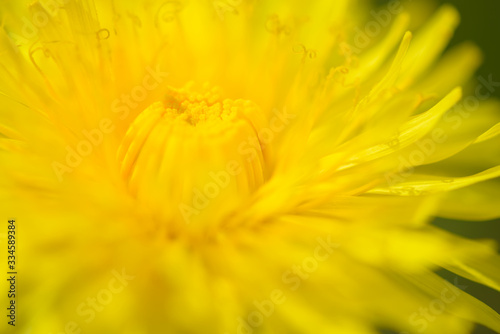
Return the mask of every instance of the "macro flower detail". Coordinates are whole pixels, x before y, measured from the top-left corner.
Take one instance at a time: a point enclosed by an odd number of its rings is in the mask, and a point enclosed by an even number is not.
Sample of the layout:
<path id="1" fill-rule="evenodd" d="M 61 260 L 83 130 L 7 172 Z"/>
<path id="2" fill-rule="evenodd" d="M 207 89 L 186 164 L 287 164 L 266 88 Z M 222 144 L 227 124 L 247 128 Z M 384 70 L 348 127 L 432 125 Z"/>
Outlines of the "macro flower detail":
<path id="1" fill-rule="evenodd" d="M 447 48 L 460 16 L 452 6 L 443 6 L 427 17 L 426 4 L 396 1 L 375 10 L 368 1 L 352 0 L 301 2 L 238 0 L 205 1 L 153 0 L 130 2 L 87 0 L 7 1 L 0 5 L 2 23 L 0 101 L 1 217 L 16 221 L 17 296 L 1 295 L 1 305 L 16 305 L 15 317 L 0 325 L 24 333 L 206 333 L 210 334 L 295 333 L 471 333 L 478 324 L 500 333 L 500 315 L 468 290 L 471 280 L 500 292 L 500 262 L 495 241 L 469 239 L 433 225 L 434 217 L 473 221 L 499 219 L 500 135 L 500 104 L 490 96 L 499 85 L 493 76 L 471 80 L 483 56 L 471 42 Z M 11 282 L 4 280 L 0 289 L 8 292 Z M 454 275 L 450 281 L 441 277 L 442 270 Z"/>
<path id="2" fill-rule="evenodd" d="M 263 151 L 266 133 L 261 133 L 262 140 L 255 129 L 262 129 L 264 123 L 262 113 L 252 101 L 220 99 L 219 89 L 215 87 L 202 93 L 192 92 L 188 88 L 183 90 L 169 90 L 166 101 L 153 104 L 140 114 L 130 127 L 118 151 L 118 160 L 122 162 L 121 169 L 123 178 L 128 182 L 129 190 L 138 200 L 150 205 L 156 204 L 157 214 L 170 221 L 180 223 L 179 229 L 204 211 L 203 218 L 198 218 L 196 224 L 221 221 L 224 214 L 235 209 L 224 196 L 233 196 L 237 199 L 245 199 L 265 182 L 264 168 L 265 158 Z M 217 197 L 222 201 L 213 213 L 208 210 L 209 200 L 215 202 Z M 189 168 L 180 175 L 176 170 L 180 165 Z M 254 146 L 245 145 L 246 140 L 250 141 Z M 221 187 L 226 193 L 220 196 Z"/>

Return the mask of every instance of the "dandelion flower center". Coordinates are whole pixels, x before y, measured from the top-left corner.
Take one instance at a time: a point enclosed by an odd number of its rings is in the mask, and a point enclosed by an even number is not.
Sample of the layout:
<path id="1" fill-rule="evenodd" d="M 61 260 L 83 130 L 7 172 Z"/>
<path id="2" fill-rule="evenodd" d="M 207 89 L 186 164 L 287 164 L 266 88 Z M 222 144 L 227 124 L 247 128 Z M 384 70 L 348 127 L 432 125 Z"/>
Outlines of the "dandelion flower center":
<path id="1" fill-rule="evenodd" d="M 118 157 L 121 164 L 121 173 L 129 188 L 131 194 L 163 217 L 172 220 L 185 221 L 212 211 L 211 207 L 218 207 L 217 211 L 227 213 L 228 203 L 227 197 L 243 199 L 265 182 L 265 161 L 261 142 L 257 132 L 263 121 L 262 114 L 255 102 L 239 99 L 222 99 L 219 88 L 205 85 L 199 90 L 193 88 L 194 84 L 189 84 L 180 89 L 170 88 L 163 100 L 152 104 L 141 113 L 130 126 L 119 148 Z M 172 211 L 171 207 L 180 209 Z"/>

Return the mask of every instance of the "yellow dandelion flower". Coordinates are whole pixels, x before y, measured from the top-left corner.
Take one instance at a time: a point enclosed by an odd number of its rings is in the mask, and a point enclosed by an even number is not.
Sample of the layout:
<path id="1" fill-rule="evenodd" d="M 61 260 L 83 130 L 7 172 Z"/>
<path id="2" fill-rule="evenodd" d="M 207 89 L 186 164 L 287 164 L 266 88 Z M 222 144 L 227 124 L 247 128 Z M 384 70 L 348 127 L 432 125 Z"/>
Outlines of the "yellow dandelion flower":
<path id="1" fill-rule="evenodd" d="M 500 105 L 489 97 L 499 85 L 493 76 L 470 80 L 482 57 L 475 45 L 466 44 L 444 51 L 460 18 L 453 7 L 443 6 L 431 17 L 424 18 L 423 4 L 396 1 L 376 10 L 363 1 L 146 0 L 142 1 L 48 0 L 30 2 L 8 0 L 0 4 L 1 100 L 0 132 L 2 248 L 7 278 L 1 283 L 2 332 L 31 333 L 210 333 L 342 333 L 367 334 L 387 330 L 403 333 L 470 333 L 476 323 L 500 332 L 500 315 L 467 292 L 466 278 L 500 291 L 500 261 L 493 241 L 466 239 L 430 224 L 434 216 L 484 221 L 500 216 L 498 201 Z M 441 268 L 457 275 L 450 283 L 435 273 Z"/>

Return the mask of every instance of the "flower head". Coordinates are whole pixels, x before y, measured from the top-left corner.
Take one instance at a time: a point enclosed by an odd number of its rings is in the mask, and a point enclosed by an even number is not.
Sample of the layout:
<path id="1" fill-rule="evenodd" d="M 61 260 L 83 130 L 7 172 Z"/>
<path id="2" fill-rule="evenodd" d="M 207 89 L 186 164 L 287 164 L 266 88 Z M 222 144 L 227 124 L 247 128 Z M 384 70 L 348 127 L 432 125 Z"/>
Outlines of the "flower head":
<path id="1" fill-rule="evenodd" d="M 496 81 L 481 77 L 475 87 L 470 79 L 482 57 L 475 45 L 461 44 L 442 55 L 460 18 L 454 7 L 444 6 L 423 24 L 418 21 L 420 7 L 395 2 L 374 12 L 365 2 L 355 0 L 303 2 L 227 0 L 207 1 L 139 1 L 55 0 L 30 3 L 7 1 L 0 6 L 3 30 L 0 39 L 2 62 L 0 133 L 2 217 L 15 217 L 19 228 L 19 327 L 28 332 L 149 333 L 375 333 L 383 328 L 400 332 L 469 333 L 476 322 L 500 332 L 500 315 L 465 291 L 460 276 L 500 290 L 499 258 L 492 242 L 465 239 L 431 225 L 433 216 L 482 221 L 500 216 L 497 200 L 500 159 L 498 155 L 499 104 L 487 98 Z M 441 267 L 458 275 L 453 285 L 434 273 Z"/>

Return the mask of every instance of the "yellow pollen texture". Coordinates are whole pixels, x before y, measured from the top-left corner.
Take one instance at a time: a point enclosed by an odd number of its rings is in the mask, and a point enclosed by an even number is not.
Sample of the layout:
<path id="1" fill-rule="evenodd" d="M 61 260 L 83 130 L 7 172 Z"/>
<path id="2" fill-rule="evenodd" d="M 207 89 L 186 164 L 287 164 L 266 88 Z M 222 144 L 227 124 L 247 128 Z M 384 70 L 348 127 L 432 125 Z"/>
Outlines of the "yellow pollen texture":
<path id="1" fill-rule="evenodd" d="M 222 120 L 228 119 L 235 109 L 232 109 L 233 105 L 233 101 L 226 99 L 221 103 L 219 89 L 215 87 L 211 89 L 207 89 L 204 93 L 193 92 L 186 90 L 172 90 L 165 98 L 165 113 L 167 116 L 176 117 L 185 121 L 194 126 L 205 123 L 211 123 Z"/>

